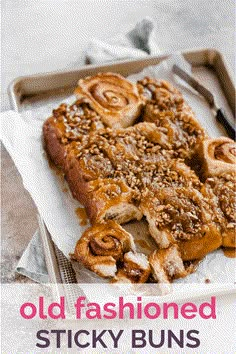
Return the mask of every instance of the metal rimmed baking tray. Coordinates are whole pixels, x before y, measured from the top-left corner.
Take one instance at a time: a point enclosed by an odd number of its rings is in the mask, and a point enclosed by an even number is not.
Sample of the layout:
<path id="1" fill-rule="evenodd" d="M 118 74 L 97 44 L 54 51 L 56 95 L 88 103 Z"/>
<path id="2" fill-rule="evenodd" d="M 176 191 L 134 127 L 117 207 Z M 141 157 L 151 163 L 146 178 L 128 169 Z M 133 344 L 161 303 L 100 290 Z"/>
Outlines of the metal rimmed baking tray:
<path id="1" fill-rule="evenodd" d="M 168 58 L 169 54 L 156 57 L 148 57 L 147 59 L 126 61 L 119 62 L 98 66 L 94 65 L 81 67 L 78 70 L 49 73 L 17 78 L 9 85 L 9 94 L 13 109 L 20 112 L 26 110 L 29 106 L 41 104 L 45 104 L 49 98 L 54 98 L 60 101 L 60 97 L 66 95 L 70 96 L 73 92 L 78 80 L 83 77 L 97 73 L 110 71 L 119 73 L 126 76 L 142 71 L 145 67 L 158 64 L 162 61 Z M 221 53 L 212 49 L 205 49 L 201 50 L 194 50 L 181 53 L 192 66 L 194 75 L 206 81 L 209 87 L 214 93 L 221 106 L 225 108 L 227 114 L 232 117 L 235 113 L 235 89 L 230 71 Z M 39 215 L 39 223 L 50 280 L 53 283 L 61 283 L 70 284 L 76 282 L 76 278 L 70 262 L 67 259 L 52 241 L 51 237 L 41 217 Z"/>

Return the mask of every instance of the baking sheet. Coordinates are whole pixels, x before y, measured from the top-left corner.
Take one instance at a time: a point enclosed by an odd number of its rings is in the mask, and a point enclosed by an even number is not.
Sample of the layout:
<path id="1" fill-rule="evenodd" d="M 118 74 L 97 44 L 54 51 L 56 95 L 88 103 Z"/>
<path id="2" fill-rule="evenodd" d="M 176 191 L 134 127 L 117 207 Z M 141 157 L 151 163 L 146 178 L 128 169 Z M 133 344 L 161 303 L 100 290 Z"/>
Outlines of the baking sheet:
<path id="1" fill-rule="evenodd" d="M 76 241 L 87 226 L 80 226 L 75 211 L 81 205 L 75 201 L 67 190 L 66 182 L 49 167 L 42 145 L 41 136 L 42 124 L 51 113 L 52 109 L 62 102 L 73 102 L 74 96 L 69 95 L 70 91 L 63 91 L 58 95 L 43 98 L 35 97 L 24 100 L 20 117 L 14 112 L 3 120 L 3 140 L 23 178 L 24 185 L 33 198 L 41 215 L 45 222 L 54 242 L 66 257 L 73 251 Z M 209 278 L 213 282 L 224 282 L 233 283 L 235 279 L 235 260 L 224 257 L 222 251 L 220 250 L 207 256 L 198 269 L 196 273 L 180 281 L 187 282 L 201 282 Z M 215 120 L 212 113 L 204 100 L 189 89 L 178 82 L 180 89 L 195 112 L 198 119 L 211 136 L 219 136 L 225 134 L 224 130 Z M 218 81 L 211 69 L 200 67 L 194 70 L 198 77 L 202 77 L 202 82 L 211 89 L 218 99 L 218 103 L 224 107 L 228 115 L 233 119 L 231 111 L 221 89 Z M 144 75 L 167 79 L 178 87 L 177 83 L 170 72 L 170 66 L 176 59 L 172 59 L 154 67 L 146 68 L 144 73 L 134 77 L 139 80 Z M 77 263 L 73 261 L 78 283 L 89 282 L 105 282 L 103 280 Z M 150 247 L 156 247 L 149 237 L 149 246 L 141 247 L 142 239 L 147 243 L 147 223 L 142 222 L 143 231 L 135 236 L 140 240 L 136 243 L 139 251 L 146 253 L 150 251 Z M 136 223 L 131 223 L 124 227 L 136 234 Z"/>

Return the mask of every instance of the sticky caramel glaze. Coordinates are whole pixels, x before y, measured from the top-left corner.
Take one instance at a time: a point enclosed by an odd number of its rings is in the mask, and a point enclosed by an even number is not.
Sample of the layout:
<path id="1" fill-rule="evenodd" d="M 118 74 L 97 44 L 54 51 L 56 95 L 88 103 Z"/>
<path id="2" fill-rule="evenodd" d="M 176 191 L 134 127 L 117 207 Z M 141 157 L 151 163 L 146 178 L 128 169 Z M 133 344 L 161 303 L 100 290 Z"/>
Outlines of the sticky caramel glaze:
<path id="1" fill-rule="evenodd" d="M 75 211 L 80 221 L 80 225 L 83 226 L 87 225 L 88 221 L 86 212 L 84 208 L 82 207 L 77 207 Z"/>
<path id="2" fill-rule="evenodd" d="M 166 131 L 169 141 L 172 145 L 177 157 L 186 159 L 190 159 L 195 152 L 200 142 L 206 135 L 203 129 L 197 121 L 192 110 L 185 101 L 181 93 L 166 81 L 162 80 L 158 80 L 146 77 L 142 80 L 138 81 L 138 87 L 140 94 L 146 102 L 144 109 L 143 116 L 144 121 L 153 122 L 160 128 Z"/>
<path id="3" fill-rule="evenodd" d="M 223 248 L 225 247 L 222 248 L 224 255 L 228 258 L 236 258 L 236 249 L 234 248 Z"/>
<path id="4" fill-rule="evenodd" d="M 147 282 L 151 272 L 151 269 L 147 258 L 144 254 L 138 253 L 129 252 L 125 254 L 124 255 L 123 261 L 118 264 L 119 270 L 118 268 L 118 272 L 116 276 L 118 282 L 144 283 Z"/>
<path id="5" fill-rule="evenodd" d="M 223 232 L 222 235 L 222 246 L 226 248 L 236 248 L 236 238 L 235 229 L 232 229 L 227 232 Z"/>
<path id="6" fill-rule="evenodd" d="M 152 250 L 151 246 L 144 240 L 142 239 L 135 239 L 135 243 L 139 245 L 140 247 L 149 251 L 153 251 Z"/>
<path id="7" fill-rule="evenodd" d="M 215 227 L 213 227 L 209 226 L 209 232 L 205 235 L 201 237 L 195 237 L 189 240 L 183 241 L 179 241 L 178 244 L 181 255 L 183 261 L 187 261 L 199 259 L 203 258 L 205 255 L 215 250 L 221 246 L 222 244 L 222 237 L 220 233 L 221 232 L 216 231 Z"/>
<path id="8" fill-rule="evenodd" d="M 94 181 L 89 182 L 87 189 L 88 191 L 88 196 L 84 203 L 88 217 L 92 224 L 94 224 L 103 220 L 107 220 L 111 219 L 117 221 L 120 225 L 134 219 L 140 220 L 142 218 L 142 214 L 139 210 L 135 205 L 134 200 L 136 193 L 130 188 L 121 180 L 111 179 L 98 179 Z"/>
<path id="9" fill-rule="evenodd" d="M 57 166 L 64 168 L 65 161 L 65 157 L 67 154 L 67 148 L 73 141 L 77 142 L 83 140 L 90 132 L 104 127 L 104 126 L 99 117 L 84 100 L 74 102 L 72 105 L 62 104 L 57 108 L 53 110 L 52 115 L 43 123 L 43 134 L 45 149 L 52 160 Z"/>
<path id="10" fill-rule="evenodd" d="M 236 197 L 236 192 L 235 188 L 236 184 L 236 175 L 235 171 L 230 173 L 226 173 L 221 175 L 208 178 L 202 188 L 202 192 L 212 203 L 212 210 L 214 210 L 214 214 L 219 225 L 221 230 L 222 236 L 222 247 L 236 247 L 236 203 L 235 205 Z"/>

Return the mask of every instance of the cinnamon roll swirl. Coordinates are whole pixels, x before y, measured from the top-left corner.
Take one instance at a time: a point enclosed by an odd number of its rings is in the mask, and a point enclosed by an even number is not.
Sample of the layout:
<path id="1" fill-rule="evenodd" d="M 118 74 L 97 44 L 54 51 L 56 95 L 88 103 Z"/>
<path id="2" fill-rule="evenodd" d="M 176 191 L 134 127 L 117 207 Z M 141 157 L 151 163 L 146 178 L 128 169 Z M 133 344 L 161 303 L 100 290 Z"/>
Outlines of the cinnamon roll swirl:
<path id="1" fill-rule="evenodd" d="M 138 81 L 138 84 L 137 84 L 139 92 L 143 99 L 148 103 L 153 103 L 155 106 L 154 116 L 150 115 L 148 110 L 144 112 L 144 116 L 145 120 L 149 121 L 153 121 L 158 119 L 158 115 L 162 112 L 166 113 L 171 112 L 176 112 L 180 111 L 183 107 L 185 103 L 182 95 L 176 88 L 166 81 L 162 80 L 154 79 L 149 77 L 145 77 L 144 79 Z"/>
<path id="2" fill-rule="evenodd" d="M 208 177 L 222 175 L 220 174 L 228 172 L 230 173 L 236 171 L 236 143 L 229 138 L 225 137 L 218 137 L 220 138 L 208 139 L 204 140 L 201 145 L 199 154 L 199 158 L 201 163 L 201 173 L 204 178 Z"/>
<path id="3" fill-rule="evenodd" d="M 192 110 L 184 100 L 182 94 L 170 84 L 163 80 L 157 80 L 146 77 L 138 82 L 138 86 L 141 96 L 145 99 L 146 103 L 144 108 L 143 119 L 149 122 L 155 122 L 159 129 L 165 130 L 169 140 L 177 156 L 175 157 L 191 159 L 201 141 L 205 137 L 205 132 L 196 119 Z"/>
<path id="4" fill-rule="evenodd" d="M 94 225 L 86 230 L 78 241 L 76 245 L 74 253 L 71 258 L 85 264 L 83 265 L 100 276 L 106 278 L 115 277 L 117 270 L 117 262 L 123 261 L 124 252 L 135 251 L 135 247 L 132 236 L 114 221 L 109 220 L 105 223 Z"/>
<path id="5" fill-rule="evenodd" d="M 132 125 L 139 115 L 143 104 L 142 100 L 139 95 L 138 90 L 136 85 L 130 82 L 120 75 L 113 73 L 100 73 L 94 76 L 79 80 L 78 85 L 75 91 L 77 98 L 86 98 L 93 108 L 101 117 L 104 123 L 110 127 L 116 128 L 125 127 Z"/>

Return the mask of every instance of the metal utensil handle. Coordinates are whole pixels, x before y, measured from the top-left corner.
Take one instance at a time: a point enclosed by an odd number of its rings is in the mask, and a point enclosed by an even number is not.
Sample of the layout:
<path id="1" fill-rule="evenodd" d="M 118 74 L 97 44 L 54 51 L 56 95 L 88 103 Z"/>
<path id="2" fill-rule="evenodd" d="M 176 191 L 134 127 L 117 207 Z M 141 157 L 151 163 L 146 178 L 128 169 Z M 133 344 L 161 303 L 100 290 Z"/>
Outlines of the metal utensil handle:
<path id="1" fill-rule="evenodd" d="M 214 97 L 212 93 L 205 87 L 198 82 L 194 77 L 190 75 L 178 66 L 177 65 L 173 65 L 173 69 L 172 67 L 173 72 L 177 75 L 183 80 L 187 83 L 195 90 L 203 96 L 207 101 L 212 108 L 214 105 Z"/>
<path id="2" fill-rule="evenodd" d="M 236 136 L 236 132 L 235 125 L 229 121 L 226 115 L 225 114 L 224 110 L 221 108 L 219 108 L 216 113 L 216 118 L 224 127 L 228 134 L 231 139 L 235 140 Z"/>

